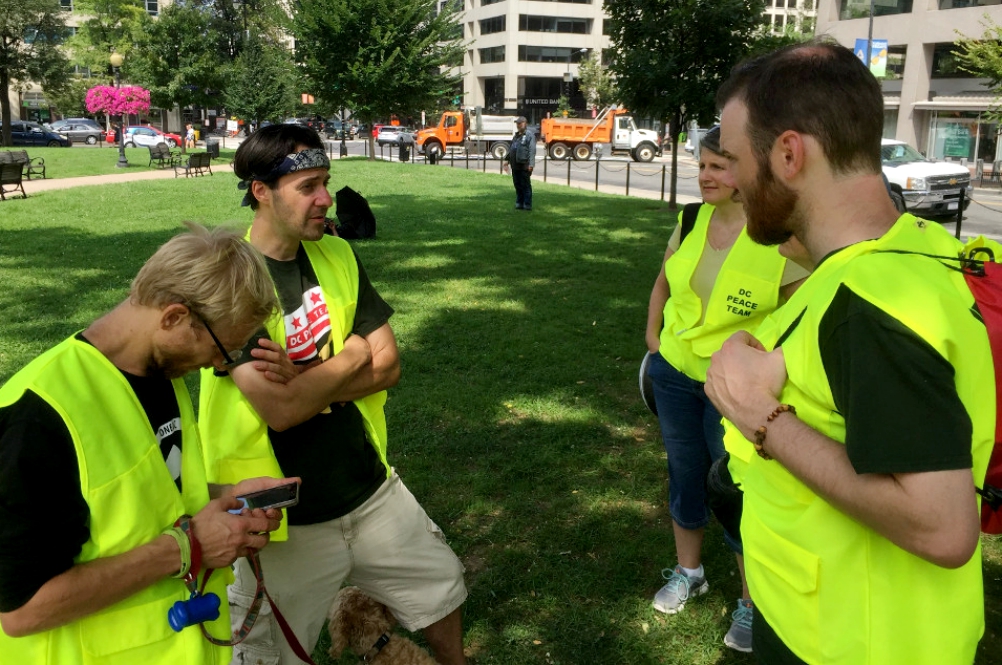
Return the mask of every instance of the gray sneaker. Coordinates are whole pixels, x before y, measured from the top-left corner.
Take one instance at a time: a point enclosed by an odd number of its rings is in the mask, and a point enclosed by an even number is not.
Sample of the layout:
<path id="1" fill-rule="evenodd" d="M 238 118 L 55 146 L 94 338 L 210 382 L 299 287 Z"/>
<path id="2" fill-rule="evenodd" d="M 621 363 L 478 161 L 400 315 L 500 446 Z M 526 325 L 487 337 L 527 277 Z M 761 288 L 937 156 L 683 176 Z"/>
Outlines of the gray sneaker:
<path id="1" fill-rule="evenodd" d="M 709 586 L 705 577 L 691 578 L 686 576 L 679 565 L 674 570 L 668 569 L 662 569 L 662 576 L 668 581 L 657 593 L 653 602 L 653 606 L 656 610 L 668 614 L 674 614 L 683 609 L 688 599 L 707 593 Z M 665 573 L 671 570 L 671 575 Z"/>
<path id="2" fill-rule="evenodd" d="M 752 653 L 752 625 L 754 614 L 754 606 L 751 600 L 739 599 L 737 603 L 737 610 L 732 613 L 732 624 L 724 639 L 724 644 L 732 649 L 747 653 Z"/>

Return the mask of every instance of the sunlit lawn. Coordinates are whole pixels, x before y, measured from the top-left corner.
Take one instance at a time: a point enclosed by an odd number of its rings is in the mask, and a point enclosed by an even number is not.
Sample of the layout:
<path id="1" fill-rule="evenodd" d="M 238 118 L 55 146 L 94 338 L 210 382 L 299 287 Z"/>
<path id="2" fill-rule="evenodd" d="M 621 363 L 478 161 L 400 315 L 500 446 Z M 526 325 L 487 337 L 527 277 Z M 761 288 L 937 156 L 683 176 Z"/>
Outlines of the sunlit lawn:
<path id="1" fill-rule="evenodd" d="M 636 373 L 641 356 L 648 295 L 674 219 L 662 204 L 538 184 L 533 213 L 515 212 L 510 178 L 444 168 L 347 160 L 334 164 L 332 190 L 347 184 L 367 196 L 378 219 L 378 239 L 355 244 L 373 282 L 396 310 L 392 323 L 401 347 L 403 378 L 389 400 L 390 460 L 444 531 L 466 566 L 470 597 L 464 609 L 465 641 L 473 663 L 526 664 L 750 663 L 753 659 L 726 649 L 721 642 L 740 587 L 718 527 L 709 528 L 705 560 L 712 591 L 672 618 L 653 611 L 649 602 L 662 583 L 660 569 L 675 563 L 667 509 L 665 460 L 656 422 L 638 400 Z M 121 299 L 140 264 L 188 218 L 209 224 L 250 222 L 231 173 L 208 178 L 156 181 L 47 192 L 0 206 L 0 382 L 35 355 L 80 328 Z M 1002 548 L 994 541 L 985 547 L 988 626 L 978 663 L 1001 662 Z M 331 662 L 318 650 L 319 662 L 355 663 L 353 657 Z M 107 157 L 113 172 L 114 151 L 92 150 Z"/>
<path id="2" fill-rule="evenodd" d="M 157 165 L 150 166 L 150 156 L 149 149 L 144 147 L 126 148 L 125 153 L 129 166 L 125 169 L 118 168 L 118 147 L 103 143 L 98 146 L 89 146 L 75 143 L 71 148 L 59 148 L 20 146 L 0 148 L 0 150 L 25 150 L 31 158 L 39 157 L 44 160 L 46 168 L 46 177 L 55 179 L 84 176 L 155 170 Z M 229 163 L 236 149 L 236 142 L 231 142 L 232 147 L 220 150 L 220 159 L 214 163 Z M 205 151 L 202 146 L 193 152 Z M 0 221 L 4 213 L 0 210 Z"/>

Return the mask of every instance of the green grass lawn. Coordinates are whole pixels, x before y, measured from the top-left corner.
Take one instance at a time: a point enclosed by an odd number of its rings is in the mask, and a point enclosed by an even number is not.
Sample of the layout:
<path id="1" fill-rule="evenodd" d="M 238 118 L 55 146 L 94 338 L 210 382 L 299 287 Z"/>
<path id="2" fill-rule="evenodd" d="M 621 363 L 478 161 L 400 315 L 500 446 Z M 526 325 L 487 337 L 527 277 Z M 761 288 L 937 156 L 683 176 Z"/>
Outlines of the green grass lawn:
<path id="1" fill-rule="evenodd" d="M 144 147 L 125 148 L 126 158 L 130 166 L 126 169 L 117 168 L 118 154 L 118 147 L 105 144 L 95 147 L 74 144 L 71 148 L 57 148 L 22 146 L 10 148 L 0 148 L 0 150 L 25 150 L 31 158 L 38 157 L 44 159 L 47 178 L 63 178 L 155 170 L 157 165 L 149 166 L 149 149 Z M 233 148 L 220 150 L 220 159 L 212 161 L 217 164 L 230 163 L 236 150 L 234 141 Z M 191 152 L 201 152 L 205 149 L 201 147 Z"/>
<path id="2" fill-rule="evenodd" d="M 709 527 L 704 555 L 711 591 L 673 618 L 656 613 L 649 603 L 662 582 L 659 570 L 676 562 L 667 508 L 665 459 L 656 419 L 643 408 L 637 389 L 648 298 L 674 218 L 663 204 L 536 183 L 533 213 L 516 212 L 510 178 L 464 170 L 349 160 L 333 164 L 331 191 L 348 184 L 368 198 L 378 220 L 378 239 L 354 243 L 373 282 L 397 311 L 391 322 L 399 339 L 403 376 L 387 402 L 391 462 L 445 533 L 466 566 L 470 597 L 464 608 L 465 641 L 473 663 L 619 665 L 754 662 L 721 644 L 741 585 L 718 526 Z M 189 219 L 209 224 L 250 224 L 250 210 L 237 207 L 241 196 L 231 173 L 207 178 L 140 182 L 48 192 L 0 204 L 0 383 L 32 357 L 81 328 L 125 297 L 130 280 L 146 258 Z M 1002 663 L 1002 547 L 986 540 L 987 628 L 977 663 Z M 356 663 L 356 658 L 331 660 L 318 651 L 318 663 Z"/>

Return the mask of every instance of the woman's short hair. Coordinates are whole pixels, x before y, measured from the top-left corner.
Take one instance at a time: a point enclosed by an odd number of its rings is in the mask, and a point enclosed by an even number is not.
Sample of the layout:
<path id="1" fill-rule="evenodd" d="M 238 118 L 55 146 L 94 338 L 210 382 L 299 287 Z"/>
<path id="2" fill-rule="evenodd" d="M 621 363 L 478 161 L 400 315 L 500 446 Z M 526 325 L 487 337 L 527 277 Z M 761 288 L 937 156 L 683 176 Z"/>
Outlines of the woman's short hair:
<path id="1" fill-rule="evenodd" d="M 708 150 L 718 155 L 722 155 L 722 150 L 720 146 L 720 128 L 718 124 L 704 133 L 700 140 L 700 146 L 701 150 Z"/>
<path id="2" fill-rule="evenodd" d="M 161 246 L 140 270 L 131 285 L 130 298 L 137 305 L 159 308 L 175 303 L 185 304 L 208 323 L 237 328 L 260 326 L 278 306 L 275 289 L 261 254 L 236 231 L 221 226 L 211 229 L 186 221 L 189 232 L 179 234 Z"/>

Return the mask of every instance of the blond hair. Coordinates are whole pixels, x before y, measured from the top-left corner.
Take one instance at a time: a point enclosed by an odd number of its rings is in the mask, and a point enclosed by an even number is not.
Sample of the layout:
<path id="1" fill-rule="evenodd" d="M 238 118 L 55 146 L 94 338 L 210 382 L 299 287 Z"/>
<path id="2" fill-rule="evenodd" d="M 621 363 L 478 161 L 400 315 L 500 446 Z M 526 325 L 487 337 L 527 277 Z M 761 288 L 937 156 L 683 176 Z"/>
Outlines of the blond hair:
<path id="1" fill-rule="evenodd" d="M 195 314 L 211 324 L 223 324 L 231 327 L 260 326 L 278 306 L 275 289 L 262 256 L 254 247 L 233 230 L 221 226 L 210 230 L 192 222 L 184 222 L 190 232 L 179 234 L 161 246 L 140 270 L 131 285 L 130 298 L 135 304 L 159 308 L 175 303 L 182 303 L 194 310 Z"/>

